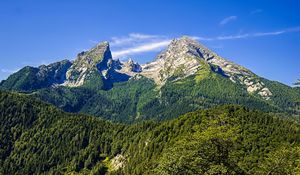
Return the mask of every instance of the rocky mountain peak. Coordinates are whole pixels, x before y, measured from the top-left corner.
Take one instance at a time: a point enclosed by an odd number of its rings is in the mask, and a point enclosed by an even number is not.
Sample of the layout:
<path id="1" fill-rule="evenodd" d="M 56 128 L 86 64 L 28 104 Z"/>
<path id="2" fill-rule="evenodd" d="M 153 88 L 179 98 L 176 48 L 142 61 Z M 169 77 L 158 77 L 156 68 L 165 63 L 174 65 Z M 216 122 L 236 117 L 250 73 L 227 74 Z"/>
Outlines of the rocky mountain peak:
<path id="1" fill-rule="evenodd" d="M 199 47 L 207 48 L 204 45 L 200 44 L 197 40 L 192 37 L 186 36 L 182 36 L 182 37 L 177 39 L 173 39 L 169 46 L 169 47 L 176 46 L 180 46 L 186 48 L 191 49 Z"/>
<path id="2" fill-rule="evenodd" d="M 256 75 L 249 70 L 241 66 L 221 57 L 194 39 L 186 36 L 184 36 L 178 39 L 173 39 L 166 49 L 158 55 L 154 61 L 149 63 L 142 66 L 143 69 L 142 74 L 147 77 L 151 78 L 159 85 L 163 85 L 166 81 L 170 79 L 173 81 L 195 74 L 199 71 L 201 67 L 205 66 L 209 66 L 212 71 L 225 77 L 232 81 L 234 83 L 238 83 L 244 85 L 249 93 L 255 93 L 259 95 L 268 100 L 272 95 L 272 94 L 262 81 L 260 81 L 257 75 Z"/>
<path id="3" fill-rule="evenodd" d="M 125 65 L 129 68 L 130 71 L 135 72 L 141 72 L 142 70 L 141 66 L 138 64 L 140 63 L 134 62 L 132 58 L 129 58 L 129 59 Z"/>
<path id="4" fill-rule="evenodd" d="M 193 57 L 201 58 L 205 58 L 209 55 L 212 55 L 213 53 L 203 45 L 199 43 L 199 42 L 192 38 L 187 36 L 184 36 L 178 39 L 173 39 L 169 45 L 168 46 L 166 50 L 161 53 L 157 56 L 157 59 L 164 59 L 168 58 L 170 59 L 174 59 L 182 57 L 188 57 L 195 58 Z"/>
<path id="5" fill-rule="evenodd" d="M 91 74 L 95 74 L 93 73 L 98 72 L 100 77 L 106 75 L 107 70 L 108 70 L 112 63 L 112 57 L 111 52 L 109 47 L 109 43 L 105 41 L 98 44 L 94 47 L 88 51 L 82 52 L 78 54 L 73 64 L 69 69 L 66 74 L 66 80 L 64 84 L 63 85 L 74 87 L 82 85 L 85 81 L 85 80 L 93 75 L 89 75 Z"/>
<path id="6" fill-rule="evenodd" d="M 140 73 L 142 72 L 142 68 L 140 64 L 132 60 L 134 59 L 130 58 L 126 61 L 124 62 L 120 62 L 119 60 L 120 65 L 118 69 L 116 71 L 122 74 L 125 74 L 131 77 L 135 76 L 135 75 Z"/>
<path id="7" fill-rule="evenodd" d="M 77 60 L 76 58 L 75 63 L 77 62 L 81 64 L 87 65 L 94 66 L 100 62 L 106 62 L 110 59 L 112 59 L 111 51 L 110 50 L 109 43 L 105 41 L 98 44 L 94 47 L 88 51 L 84 51 L 80 53 L 77 56 Z"/>
<path id="8" fill-rule="evenodd" d="M 134 62 L 132 58 L 129 58 L 127 62 L 129 64 L 134 64 Z"/>
<path id="9" fill-rule="evenodd" d="M 200 65 L 201 65 L 200 60 L 202 58 L 202 54 L 199 51 L 199 47 L 203 47 L 197 41 L 189 37 L 185 36 L 178 39 L 173 39 L 166 49 L 158 55 L 154 61 L 142 66 L 143 70 L 142 74 L 151 78 L 158 84 L 162 85 L 171 77 L 176 77 L 176 79 L 185 77 L 196 73 Z"/>

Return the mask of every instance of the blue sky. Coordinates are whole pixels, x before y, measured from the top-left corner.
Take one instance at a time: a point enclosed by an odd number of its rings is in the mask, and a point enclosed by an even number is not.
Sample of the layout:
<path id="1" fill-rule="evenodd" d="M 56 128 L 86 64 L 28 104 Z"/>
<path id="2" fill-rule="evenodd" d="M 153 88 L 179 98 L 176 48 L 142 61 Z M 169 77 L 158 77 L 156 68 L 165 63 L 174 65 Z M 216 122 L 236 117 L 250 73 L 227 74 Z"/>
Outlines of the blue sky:
<path id="1" fill-rule="evenodd" d="M 251 0 L 239 1 L 225 0 L 209 0 L 205 1 L 199 0 L 147 0 L 143 1 L 133 0 L 113 0 L 107 1 L 77 0 L 0 0 L 0 53 L 0 80 L 5 78 L 13 72 L 27 65 L 36 66 L 53 62 L 66 58 L 74 59 L 77 53 L 92 47 L 98 42 L 105 40 L 110 41 L 113 55 L 125 60 L 131 57 L 140 63 L 148 62 L 154 59 L 155 55 L 167 45 L 170 39 L 186 35 L 194 37 L 215 52 L 228 59 L 244 66 L 261 76 L 290 85 L 300 77 L 300 2 L 289 0 Z"/>

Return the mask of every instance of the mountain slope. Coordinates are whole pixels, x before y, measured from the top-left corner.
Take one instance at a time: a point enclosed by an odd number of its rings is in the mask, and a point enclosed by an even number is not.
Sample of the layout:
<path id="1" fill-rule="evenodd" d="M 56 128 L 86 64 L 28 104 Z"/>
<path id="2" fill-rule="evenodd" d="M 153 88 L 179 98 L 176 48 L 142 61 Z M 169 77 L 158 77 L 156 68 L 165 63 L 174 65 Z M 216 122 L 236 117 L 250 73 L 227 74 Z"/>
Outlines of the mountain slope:
<path id="1" fill-rule="evenodd" d="M 253 174 L 299 174 L 299 167 L 297 163 L 300 159 L 300 132 L 300 125 L 293 121 L 276 117 L 262 112 L 250 110 L 239 106 L 223 106 L 212 109 L 195 111 L 184 115 L 176 119 L 160 123 L 148 122 L 132 125 L 115 124 L 92 117 L 65 113 L 48 104 L 42 102 L 30 96 L 4 92 L 0 91 L 0 134 L 1 138 L 0 157 L 0 174 L 41 174 L 45 173 L 54 174 L 131 174 Z"/>
<path id="2" fill-rule="evenodd" d="M 11 75 L 8 79 L 3 81 L 0 83 L 1 89 L 13 90 L 22 91 L 31 91 L 43 88 L 51 87 L 52 85 L 59 84 L 63 83 L 65 80 L 67 70 L 69 69 L 72 63 L 71 62 L 67 60 L 63 60 L 63 61 L 58 62 L 47 65 L 47 66 L 43 65 L 37 68 L 27 66 L 15 73 Z"/>
<path id="3" fill-rule="evenodd" d="M 79 53 L 76 59 L 70 68 L 66 73 L 66 79 L 64 83 L 63 84 L 64 86 L 75 87 L 81 86 L 90 82 L 93 84 L 94 83 L 99 84 L 100 87 L 105 86 L 104 84 L 107 77 L 106 75 L 110 68 L 111 68 L 113 60 L 112 59 L 111 53 L 109 48 L 109 44 L 106 42 L 104 42 L 99 44 L 95 47 L 88 51 Z"/>
<path id="4" fill-rule="evenodd" d="M 68 112 L 80 112 L 98 116 L 116 121 L 133 122 L 151 118 L 161 120 L 175 117 L 190 111 L 206 108 L 221 104 L 240 104 L 245 106 L 270 112 L 285 112 L 294 115 L 298 115 L 300 111 L 300 95 L 299 90 L 258 76 L 249 70 L 221 57 L 193 39 L 187 37 L 183 37 L 178 39 L 174 39 L 167 48 L 158 55 L 154 61 L 140 66 L 132 60 L 125 62 L 113 59 L 107 42 L 100 43 L 90 50 L 79 54 L 73 63 L 68 64 L 69 68 L 63 71 L 64 75 L 64 81 L 49 81 L 42 79 L 44 85 L 40 86 L 39 68 L 23 68 L 31 70 L 28 75 L 22 70 L 12 75 L 0 84 L 0 89 L 23 91 L 28 92 L 32 95 L 55 105 Z"/>
<path id="5" fill-rule="evenodd" d="M 20 91 L 29 92 L 37 90 L 44 88 L 48 88 L 60 86 L 73 87 L 85 86 L 98 89 L 106 89 L 111 87 L 113 82 L 118 82 L 127 81 L 130 77 L 126 74 L 116 71 L 120 69 L 122 64 L 117 60 L 113 60 L 112 57 L 108 42 L 102 42 L 97 45 L 93 48 L 88 51 L 85 51 L 78 54 L 76 59 L 72 62 L 65 60 L 47 65 L 43 65 L 36 68 L 28 66 L 15 73 L 8 77 L 8 79 L 1 82 L 0 89 L 9 90 L 13 90 Z M 137 65 L 132 63 L 132 65 L 126 65 L 123 67 L 129 66 L 133 66 Z M 125 71 L 127 72 L 136 71 L 134 69 Z"/>
<path id="6" fill-rule="evenodd" d="M 196 74 L 199 69 L 204 66 L 209 65 L 210 69 L 216 73 L 228 78 L 235 83 L 239 83 L 246 86 L 249 93 L 256 93 L 258 94 L 267 100 L 271 98 L 272 94 L 268 88 L 260 81 L 256 75 L 249 70 L 241 66 L 231 62 L 219 56 L 215 53 L 211 51 L 196 41 L 187 37 L 181 37 L 183 38 L 173 40 L 166 50 L 159 54 L 154 62 L 149 63 L 143 66 L 145 75 L 153 78 L 158 84 L 163 83 L 169 78 L 175 76 L 176 78 L 185 77 Z"/>

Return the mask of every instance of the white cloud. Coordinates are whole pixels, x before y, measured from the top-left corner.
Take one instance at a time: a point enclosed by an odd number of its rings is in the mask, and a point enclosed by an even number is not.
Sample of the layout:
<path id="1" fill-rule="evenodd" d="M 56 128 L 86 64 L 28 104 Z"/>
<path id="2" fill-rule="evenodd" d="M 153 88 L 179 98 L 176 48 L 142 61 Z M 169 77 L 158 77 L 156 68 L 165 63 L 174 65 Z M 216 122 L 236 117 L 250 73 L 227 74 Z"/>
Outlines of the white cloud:
<path id="1" fill-rule="evenodd" d="M 150 35 L 138 33 L 131 33 L 127 36 L 121 37 L 112 37 L 111 40 L 110 45 L 113 46 L 131 45 L 133 45 L 142 42 L 164 38 L 164 36 L 156 35 Z"/>
<path id="2" fill-rule="evenodd" d="M 237 39 L 246 38 L 250 36 L 249 34 L 239 34 L 237 35 L 232 35 L 224 36 L 220 36 L 216 37 L 216 40 L 230 40 Z"/>
<path id="3" fill-rule="evenodd" d="M 262 13 L 264 11 L 261 9 L 254 9 L 256 10 L 252 10 L 250 13 L 250 15 L 253 15 L 258 13 Z"/>
<path id="4" fill-rule="evenodd" d="M 11 74 L 16 72 L 20 69 L 0 69 L 2 73 L 3 73 Z"/>
<path id="5" fill-rule="evenodd" d="M 142 45 L 135 47 L 128 48 L 126 49 L 113 52 L 112 53 L 113 57 L 115 58 L 122 57 L 134 54 L 139 53 L 147 52 L 157 50 L 167 46 L 171 41 L 172 40 L 165 40 L 161 41 L 148 43 L 146 43 Z"/>
<path id="6" fill-rule="evenodd" d="M 227 24 L 228 23 L 237 19 L 237 16 L 230 16 L 225 18 L 221 21 L 220 21 L 219 25 L 221 25 L 222 26 Z"/>
<path id="7" fill-rule="evenodd" d="M 287 30 L 283 30 L 281 31 L 267 32 L 258 33 L 254 33 L 253 36 L 257 37 L 262 36 L 277 35 L 279 35 L 287 32 Z"/>
<path id="8" fill-rule="evenodd" d="M 128 35 L 132 38 L 139 39 L 146 39 L 153 38 L 162 37 L 158 35 L 150 35 L 138 33 L 132 33 Z"/>
<path id="9" fill-rule="evenodd" d="M 113 44 L 114 49 L 112 49 L 112 54 L 114 58 L 120 58 L 135 55 L 133 54 L 155 51 L 157 51 L 167 46 L 171 41 L 170 37 L 163 36 L 159 35 L 150 35 L 134 33 L 130 33 L 127 37 L 119 37 L 117 40 L 117 37 L 113 37 L 113 41 L 115 41 L 114 46 Z M 192 38 L 196 40 L 203 41 L 210 41 L 231 40 L 242 39 L 258 37 L 271 36 L 281 35 L 286 33 L 299 32 L 300 32 L 300 27 L 294 27 L 276 31 L 264 32 L 249 33 L 245 33 L 233 35 L 225 35 L 212 37 L 194 36 L 189 36 Z"/>
<path id="10" fill-rule="evenodd" d="M 274 36 L 289 33 L 300 32 L 300 27 L 296 27 L 292 28 L 288 28 L 283 30 L 267 32 L 263 32 L 249 33 L 233 35 L 229 35 L 213 37 L 205 37 L 199 36 L 193 37 L 196 39 L 202 41 L 208 41 L 225 40 L 243 39 L 247 38 L 256 37 L 270 36 Z"/>
<path id="11" fill-rule="evenodd" d="M 117 50 L 112 52 L 113 57 L 115 58 L 126 57 L 134 54 L 139 53 L 154 51 L 160 49 L 161 49 L 169 44 L 171 40 L 168 37 L 160 35 L 153 35 L 137 33 L 130 33 L 129 35 L 120 37 L 112 37 L 110 43 L 111 48 L 112 46 L 112 50 Z"/>
<path id="12" fill-rule="evenodd" d="M 216 39 L 214 38 L 204 37 L 200 36 L 192 36 L 192 38 L 196 40 L 207 41 L 212 41 Z"/>

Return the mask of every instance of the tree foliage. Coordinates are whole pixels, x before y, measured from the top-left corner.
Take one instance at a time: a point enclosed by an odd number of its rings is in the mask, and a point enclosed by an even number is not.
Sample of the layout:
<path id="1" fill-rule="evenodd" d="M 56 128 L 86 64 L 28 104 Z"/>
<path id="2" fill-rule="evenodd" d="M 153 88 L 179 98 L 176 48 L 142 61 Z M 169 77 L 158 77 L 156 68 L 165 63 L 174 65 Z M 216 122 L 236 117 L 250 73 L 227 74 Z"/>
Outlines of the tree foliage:
<path id="1" fill-rule="evenodd" d="M 262 112 L 232 105 L 221 106 L 206 110 L 200 110 L 183 115 L 178 118 L 162 122 L 147 121 L 130 125 L 113 123 L 89 116 L 66 113 L 31 96 L 14 93 L 0 92 L 0 174 L 128 174 L 132 175 L 137 174 L 295 174 L 299 173 L 299 161 L 300 127 L 298 123 L 289 119 L 284 119 Z M 125 157 L 118 162 L 124 165 L 120 170 L 115 168 L 116 157 Z"/>

